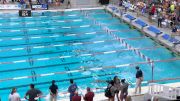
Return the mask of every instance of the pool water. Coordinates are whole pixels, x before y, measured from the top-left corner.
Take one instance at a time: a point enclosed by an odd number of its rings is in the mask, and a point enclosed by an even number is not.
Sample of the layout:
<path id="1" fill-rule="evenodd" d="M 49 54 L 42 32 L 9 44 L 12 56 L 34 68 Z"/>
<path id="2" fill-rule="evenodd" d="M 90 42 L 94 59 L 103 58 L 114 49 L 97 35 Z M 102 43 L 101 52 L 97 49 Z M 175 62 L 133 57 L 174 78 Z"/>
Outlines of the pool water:
<path id="1" fill-rule="evenodd" d="M 124 64 L 138 64 L 140 62 L 145 62 L 145 60 L 130 50 L 129 50 L 112 36 L 105 31 L 102 27 L 106 27 L 112 30 L 117 30 L 112 33 L 123 39 L 126 42 L 134 48 L 139 48 L 141 53 L 153 60 L 163 60 L 176 58 L 180 58 L 164 47 L 160 45 L 148 37 L 144 36 L 141 32 L 135 29 L 131 29 L 129 25 L 119 20 L 103 10 L 89 10 L 85 11 L 68 11 L 63 13 L 61 12 L 33 12 L 31 17 L 21 18 L 15 13 L 0 14 L 0 75 L 0 96 L 2 101 L 7 101 L 8 96 L 11 88 L 15 86 L 18 87 L 18 91 L 22 98 L 28 89 L 28 85 L 32 83 L 36 84 L 36 88 L 40 89 L 44 95 L 48 95 L 48 88 L 50 85 L 52 80 L 56 80 L 59 87 L 59 92 L 66 92 L 69 85 L 69 79 L 74 79 L 80 89 L 85 89 L 88 85 L 92 88 L 98 88 L 105 87 L 107 83 L 96 83 L 95 80 L 110 80 L 116 75 L 122 78 L 124 78 L 133 83 L 135 82 L 135 75 L 136 71 L 134 67 L 136 65 L 128 66 Z M 154 79 L 159 80 L 164 78 L 179 77 L 180 67 L 180 59 L 175 61 L 165 62 L 155 62 L 154 67 Z M 144 80 L 147 81 L 152 80 L 151 73 L 151 65 L 147 64 L 139 64 L 139 65 L 144 73 Z M 117 68 L 106 68 L 109 66 L 116 66 L 119 65 L 124 65 L 123 67 Z M 161 83 L 179 82 L 176 80 L 172 81 L 159 82 Z M 86 67 L 87 71 L 82 71 L 81 66 Z M 96 21 L 104 26 L 99 26 L 95 21 Z M 34 75 L 39 75 L 36 77 L 30 77 Z M 60 96 L 61 100 L 64 96 Z M 149 49 L 142 49 L 144 48 L 151 48 Z M 74 70 L 81 70 L 78 72 Z"/>

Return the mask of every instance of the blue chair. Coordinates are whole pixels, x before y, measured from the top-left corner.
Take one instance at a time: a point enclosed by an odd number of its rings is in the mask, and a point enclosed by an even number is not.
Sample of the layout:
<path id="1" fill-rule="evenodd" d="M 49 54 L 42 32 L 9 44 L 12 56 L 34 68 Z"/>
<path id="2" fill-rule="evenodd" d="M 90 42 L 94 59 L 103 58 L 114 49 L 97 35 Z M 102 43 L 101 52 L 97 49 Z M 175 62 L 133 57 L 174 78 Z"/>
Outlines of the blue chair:
<path id="1" fill-rule="evenodd" d="M 135 23 L 143 27 L 147 26 L 147 24 L 141 20 L 140 21 L 139 19 L 135 21 Z"/>
<path id="2" fill-rule="evenodd" d="M 113 11 L 117 9 L 116 7 L 110 7 Z"/>
<path id="3" fill-rule="evenodd" d="M 136 18 L 128 14 L 124 16 L 130 20 L 132 20 L 136 19 Z"/>
<path id="4" fill-rule="evenodd" d="M 166 40 L 169 40 L 170 39 L 170 35 L 166 34 L 162 35 L 162 38 Z"/>
<path id="5" fill-rule="evenodd" d="M 180 40 L 178 40 L 174 38 L 167 34 L 163 34 L 165 35 L 162 35 L 162 38 L 174 44 L 180 44 Z"/>
<path id="6" fill-rule="evenodd" d="M 162 33 L 160 30 L 152 26 L 151 26 L 147 28 L 148 30 L 153 32 L 158 35 Z"/>
<path id="7" fill-rule="evenodd" d="M 170 38 L 169 41 L 173 43 L 179 43 L 180 41 L 174 38 Z"/>

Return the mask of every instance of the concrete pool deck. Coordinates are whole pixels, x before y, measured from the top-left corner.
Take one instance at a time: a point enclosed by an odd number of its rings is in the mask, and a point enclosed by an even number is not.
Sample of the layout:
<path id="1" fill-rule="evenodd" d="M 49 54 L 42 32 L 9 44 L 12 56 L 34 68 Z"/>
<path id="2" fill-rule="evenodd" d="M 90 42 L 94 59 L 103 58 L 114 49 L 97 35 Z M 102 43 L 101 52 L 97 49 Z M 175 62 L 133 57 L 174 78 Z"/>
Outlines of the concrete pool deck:
<path id="1" fill-rule="evenodd" d="M 132 101 L 148 101 L 146 100 L 152 98 L 147 94 L 149 89 L 149 86 L 143 86 L 142 89 L 142 93 L 140 94 L 135 95 L 134 92 L 134 88 L 129 88 L 128 91 L 129 95 L 132 97 Z M 104 92 L 102 93 L 95 93 L 95 95 L 94 100 L 97 101 L 108 101 L 107 97 L 104 96 Z M 180 87 L 180 82 L 176 83 L 162 84 L 170 87 L 178 88 L 176 87 Z M 57 101 L 67 101 L 70 99 L 66 98 L 68 99 L 60 99 Z M 118 101 L 116 98 L 115 101 Z M 84 101 L 83 99 L 82 101 Z"/>

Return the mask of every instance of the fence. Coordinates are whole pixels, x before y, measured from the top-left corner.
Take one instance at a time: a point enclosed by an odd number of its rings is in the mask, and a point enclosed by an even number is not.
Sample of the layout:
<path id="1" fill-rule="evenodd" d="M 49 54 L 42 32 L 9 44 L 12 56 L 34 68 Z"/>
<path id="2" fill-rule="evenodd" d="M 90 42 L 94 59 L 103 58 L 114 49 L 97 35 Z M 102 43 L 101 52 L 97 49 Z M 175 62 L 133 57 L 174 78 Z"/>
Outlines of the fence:
<path id="1" fill-rule="evenodd" d="M 154 96 L 167 99 L 170 100 L 175 100 L 179 97 L 177 96 L 180 96 L 180 88 L 178 88 L 170 87 L 165 85 L 153 83 L 149 85 L 148 93 L 152 96 L 154 97 Z"/>

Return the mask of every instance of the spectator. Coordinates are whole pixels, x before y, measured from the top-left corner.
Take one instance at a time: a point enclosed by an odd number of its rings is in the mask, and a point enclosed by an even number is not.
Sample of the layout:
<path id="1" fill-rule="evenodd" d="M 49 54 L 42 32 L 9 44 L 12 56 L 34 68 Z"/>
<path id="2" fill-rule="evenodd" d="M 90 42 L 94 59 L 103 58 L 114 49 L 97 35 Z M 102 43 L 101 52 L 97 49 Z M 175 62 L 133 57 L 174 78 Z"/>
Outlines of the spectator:
<path id="1" fill-rule="evenodd" d="M 175 9 L 175 6 L 173 2 L 172 2 L 170 6 L 170 12 L 173 13 Z"/>
<path id="2" fill-rule="evenodd" d="M 123 0 L 119 0 L 119 6 L 121 7 L 123 4 Z"/>
<path id="3" fill-rule="evenodd" d="M 161 11 L 158 15 L 158 27 L 162 27 L 162 25 L 163 17 Z"/>
<path id="4" fill-rule="evenodd" d="M 176 36 L 177 31 L 177 27 L 174 25 L 173 24 L 172 31 L 171 37 Z"/>
<path id="5" fill-rule="evenodd" d="M 94 93 L 94 91 L 93 93 L 89 87 L 87 87 L 87 92 L 84 97 L 84 100 L 87 101 L 93 101 Z"/>
<path id="6" fill-rule="evenodd" d="M 139 88 L 139 95 L 141 92 L 141 83 L 143 80 L 143 73 L 139 67 L 140 66 L 136 66 L 136 71 L 137 69 L 136 76 L 136 81 L 135 94 L 137 93 L 137 89 Z"/>
<path id="7" fill-rule="evenodd" d="M 175 26 L 177 24 L 176 21 L 177 21 L 176 14 L 174 12 L 171 17 L 171 20 Z"/>
<path id="8" fill-rule="evenodd" d="M 70 94 L 70 101 L 72 101 L 72 96 L 73 98 L 74 94 L 78 87 L 77 86 L 74 82 L 73 79 L 70 79 L 70 84 L 71 84 L 68 89 L 68 91 Z"/>
<path id="9" fill-rule="evenodd" d="M 152 4 L 151 11 L 150 10 L 151 15 L 154 15 L 156 10 L 156 8 L 154 4 Z"/>
<path id="10" fill-rule="evenodd" d="M 119 92 L 121 88 L 121 84 L 119 79 L 118 76 L 115 76 L 113 82 L 114 80 L 114 86 L 116 89 L 115 94 L 118 100 L 119 101 L 120 101 L 119 96 Z"/>
<path id="11" fill-rule="evenodd" d="M 40 90 L 36 89 L 35 90 L 35 85 L 34 84 L 30 84 L 30 90 L 27 91 L 25 97 L 24 98 L 29 101 L 38 101 L 38 100 L 41 96 L 42 94 Z M 28 97 L 28 98 L 27 99 L 27 97 Z"/>
<path id="12" fill-rule="evenodd" d="M 25 1 L 24 0 L 20 0 L 19 3 L 20 4 L 22 9 L 25 9 L 26 7 Z"/>
<path id="13" fill-rule="evenodd" d="M 17 92 L 17 89 L 15 88 L 13 88 L 10 95 L 9 96 L 9 101 L 20 101 L 20 96 Z M 1 100 L 0 99 L 0 101 L 1 101 Z"/>
<path id="14" fill-rule="evenodd" d="M 49 88 L 50 92 L 50 101 L 57 101 L 58 89 L 58 87 L 55 83 L 55 79 L 54 81 L 53 79 L 52 84 Z"/>
<path id="15" fill-rule="evenodd" d="M 121 87 L 120 100 L 121 101 L 126 100 L 128 93 L 128 88 L 129 84 L 125 82 L 125 79 L 122 79 L 121 82 L 122 83 Z"/>
<path id="16" fill-rule="evenodd" d="M 109 86 L 108 84 L 108 88 L 110 88 L 111 97 L 109 97 L 108 101 L 114 101 L 114 100 L 116 89 L 114 85 L 114 81 L 112 80 L 111 80 Z"/>
<path id="17" fill-rule="evenodd" d="M 154 15 L 156 8 L 155 10 L 155 5 L 153 3 L 152 5 L 149 12 L 149 21 L 152 22 L 152 16 Z"/>
<path id="18" fill-rule="evenodd" d="M 75 93 L 74 91 L 74 96 L 72 97 L 72 101 L 81 101 L 81 96 L 79 96 L 77 90 Z"/>
<path id="19" fill-rule="evenodd" d="M 141 10 L 142 15 L 144 15 L 146 11 L 146 5 L 147 4 L 143 3 L 143 6 Z"/>

